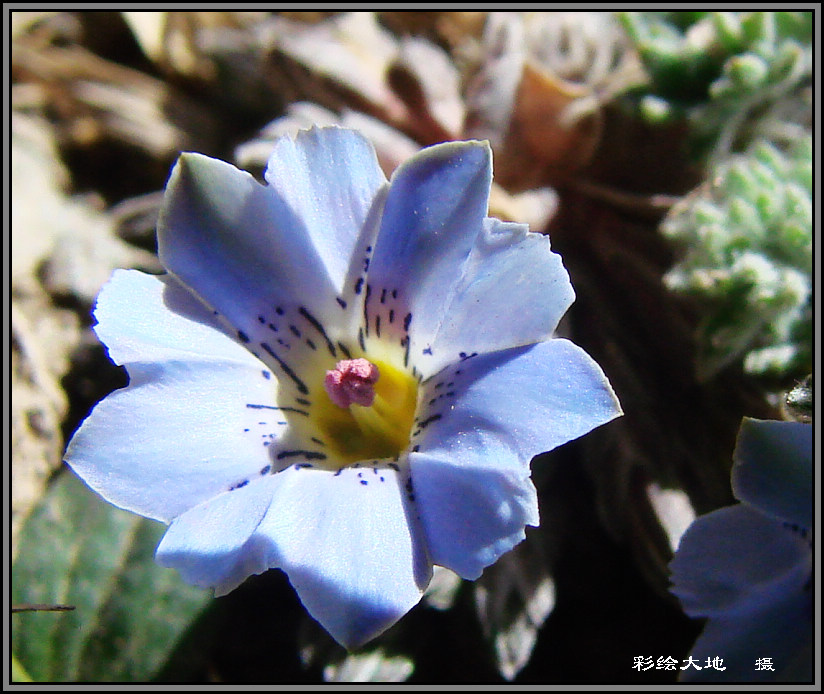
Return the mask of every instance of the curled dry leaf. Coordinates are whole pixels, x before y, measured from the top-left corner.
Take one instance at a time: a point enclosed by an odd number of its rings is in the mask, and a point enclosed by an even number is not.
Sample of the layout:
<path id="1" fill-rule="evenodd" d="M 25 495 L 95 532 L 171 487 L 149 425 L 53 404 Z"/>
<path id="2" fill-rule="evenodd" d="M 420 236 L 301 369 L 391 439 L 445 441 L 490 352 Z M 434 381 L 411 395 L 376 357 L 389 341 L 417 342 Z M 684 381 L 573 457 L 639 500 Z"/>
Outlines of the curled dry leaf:
<path id="1" fill-rule="evenodd" d="M 636 78 L 632 56 L 608 13 L 507 13 L 490 13 L 484 32 L 480 61 L 467 87 L 467 118 L 465 132 L 467 136 L 489 138 L 495 148 L 498 180 L 512 191 L 563 182 L 588 164 L 600 142 L 603 124 L 602 105 Z M 534 161 L 534 166 L 524 167 L 523 161 Z"/>
<path id="2" fill-rule="evenodd" d="M 256 138 L 237 147 L 234 154 L 236 160 L 242 168 L 262 173 L 277 138 L 288 134 L 293 136 L 300 130 L 316 125 L 337 125 L 358 130 L 369 139 L 375 148 L 381 168 L 387 177 L 404 161 L 413 156 L 420 148 L 416 142 L 384 122 L 361 112 L 345 108 L 339 114 L 310 102 L 295 102 L 288 107 L 286 115 L 275 120 L 262 129 Z M 513 194 L 493 181 L 490 193 L 489 214 L 502 220 L 526 223 L 534 230 L 544 229 L 557 209 L 559 196 L 552 188 L 544 187 Z"/>
<path id="3" fill-rule="evenodd" d="M 152 159 L 168 163 L 179 151 L 209 148 L 216 138 L 218 121 L 210 112 L 166 83 L 137 70 L 107 60 L 76 44 L 42 46 L 24 36 L 14 44 L 12 54 L 12 70 L 17 80 L 41 85 L 47 100 L 47 105 L 59 116 L 56 120 L 58 139 L 62 146 L 88 148 L 104 141 L 120 142 L 143 152 Z"/>
<path id="4" fill-rule="evenodd" d="M 380 26 L 374 13 L 354 12 L 335 16 L 315 24 L 296 22 L 279 16 L 271 17 L 261 29 L 273 54 L 271 69 L 273 83 L 287 92 L 291 101 L 311 100 L 323 106 L 337 110 L 349 107 L 381 120 L 424 145 L 457 138 L 463 118 L 463 107 L 459 92 L 459 75 L 448 55 L 429 41 L 410 37 L 398 39 Z"/>

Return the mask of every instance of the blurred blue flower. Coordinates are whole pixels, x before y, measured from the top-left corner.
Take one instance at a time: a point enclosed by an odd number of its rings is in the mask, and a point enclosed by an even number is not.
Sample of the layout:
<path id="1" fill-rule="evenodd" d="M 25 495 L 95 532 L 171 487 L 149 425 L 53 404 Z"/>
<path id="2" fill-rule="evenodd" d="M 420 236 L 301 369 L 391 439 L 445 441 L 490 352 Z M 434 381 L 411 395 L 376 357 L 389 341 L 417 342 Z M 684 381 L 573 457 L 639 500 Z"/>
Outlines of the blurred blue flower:
<path id="1" fill-rule="evenodd" d="M 812 680 L 812 510 L 812 427 L 808 423 L 744 419 L 736 444 L 732 477 L 733 493 L 742 503 L 706 514 L 694 521 L 684 534 L 671 564 L 673 592 L 680 600 L 688 616 L 709 618 L 690 655 L 700 663 L 720 656 L 726 670 L 704 667 L 684 671 L 685 680 L 700 681 L 756 682 L 807 682 Z"/>
<path id="2" fill-rule="evenodd" d="M 620 415 L 620 407 L 601 369 L 583 350 L 552 333 L 575 297 L 566 272 L 546 237 L 486 216 L 491 180 L 491 151 L 483 142 L 455 142 L 427 148 L 398 169 L 387 184 L 370 143 L 353 131 L 325 127 L 279 140 L 265 172 L 266 186 L 228 164 L 196 154 L 184 153 L 172 171 L 158 225 L 159 257 L 169 274 L 160 277 L 118 270 L 97 299 L 95 330 L 116 363 L 127 366 L 131 383 L 99 403 L 71 440 L 65 460 L 91 487 L 116 506 L 171 524 L 155 554 L 160 565 L 176 568 L 187 581 L 225 594 L 249 576 L 276 567 L 285 570 L 307 610 L 344 646 L 355 648 L 388 628 L 419 601 L 437 563 L 471 580 L 525 537 L 525 526 L 539 524 L 536 491 L 530 479 L 530 460 Z"/>

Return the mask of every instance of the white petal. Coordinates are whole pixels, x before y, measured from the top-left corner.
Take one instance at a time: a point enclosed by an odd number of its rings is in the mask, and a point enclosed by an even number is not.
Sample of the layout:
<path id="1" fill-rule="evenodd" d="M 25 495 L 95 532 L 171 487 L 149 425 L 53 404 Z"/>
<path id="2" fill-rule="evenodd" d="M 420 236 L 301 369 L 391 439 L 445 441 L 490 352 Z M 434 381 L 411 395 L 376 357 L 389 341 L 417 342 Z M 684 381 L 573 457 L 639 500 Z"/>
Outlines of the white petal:
<path id="1" fill-rule="evenodd" d="M 297 469 L 293 467 L 275 475 L 279 485 L 269 510 L 256 535 L 268 538 L 276 549 L 277 566 L 285 570 L 308 612 L 325 627 L 337 641 L 349 648 L 354 648 L 378 635 L 398 620 L 419 601 L 431 577 L 431 570 L 422 541 L 422 534 L 401 475 L 390 468 L 345 468 L 338 474 L 317 469 Z"/>

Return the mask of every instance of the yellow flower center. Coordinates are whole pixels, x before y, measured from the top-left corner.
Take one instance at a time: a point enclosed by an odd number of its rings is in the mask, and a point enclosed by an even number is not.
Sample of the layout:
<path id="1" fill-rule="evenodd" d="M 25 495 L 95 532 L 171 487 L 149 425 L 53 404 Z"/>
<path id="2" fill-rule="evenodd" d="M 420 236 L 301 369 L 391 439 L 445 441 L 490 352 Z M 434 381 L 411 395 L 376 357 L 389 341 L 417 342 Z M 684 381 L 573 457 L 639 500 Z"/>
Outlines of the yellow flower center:
<path id="1" fill-rule="evenodd" d="M 381 360 L 369 360 L 378 368 L 379 376 L 373 386 L 375 396 L 370 406 L 353 403 L 344 408 L 335 404 L 327 392 L 318 395 L 310 411 L 310 419 L 319 432 L 332 458 L 346 465 L 365 460 L 375 460 L 396 457 L 408 446 L 417 403 L 417 382 L 409 373 Z"/>
<path id="2" fill-rule="evenodd" d="M 416 412 L 418 393 L 418 380 L 406 369 L 394 365 L 403 361 L 396 359 L 391 349 L 383 350 L 373 342 L 370 346 L 370 357 L 359 354 L 344 362 L 313 360 L 310 379 L 306 383 L 311 393 L 307 416 L 290 417 L 294 432 L 302 442 L 310 441 L 320 446 L 317 450 L 325 455 L 323 462 L 313 461 L 314 466 L 335 470 L 364 461 L 395 459 L 408 447 Z M 362 380 L 364 364 L 377 369 L 377 380 L 364 382 L 346 383 L 347 375 L 343 376 L 344 384 L 340 385 L 341 373 L 348 374 L 348 370 L 344 363 L 350 365 L 355 362 L 353 370 Z M 335 384 L 342 387 L 348 385 L 373 391 L 369 397 L 363 397 L 361 392 L 354 397 L 330 391 L 330 371 L 337 371 Z M 371 404 L 358 404 L 357 400 Z M 376 351 L 380 358 L 372 356 Z"/>

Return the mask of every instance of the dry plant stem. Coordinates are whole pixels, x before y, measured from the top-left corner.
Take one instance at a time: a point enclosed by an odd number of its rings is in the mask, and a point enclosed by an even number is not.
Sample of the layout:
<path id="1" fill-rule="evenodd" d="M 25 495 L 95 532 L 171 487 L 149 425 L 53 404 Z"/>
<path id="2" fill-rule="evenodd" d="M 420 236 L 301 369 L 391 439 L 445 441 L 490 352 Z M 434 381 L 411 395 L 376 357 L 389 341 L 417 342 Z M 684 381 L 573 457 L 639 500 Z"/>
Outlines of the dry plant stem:
<path id="1" fill-rule="evenodd" d="M 71 611 L 75 609 L 75 606 L 71 605 L 53 604 L 22 604 L 18 605 L 13 605 L 11 609 L 12 613 L 31 612 L 40 612 L 44 611 L 49 612 L 58 612 Z"/>
<path id="2" fill-rule="evenodd" d="M 592 198 L 600 200 L 623 210 L 656 220 L 661 218 L 671 207 L 682 199 L 678 196 L 661 194 L 651 195 L 643 195 L 620 190 L 608 185 L 582 179 L 576 179 L 568 182 L 569 186 L 582 194 Z"/>

